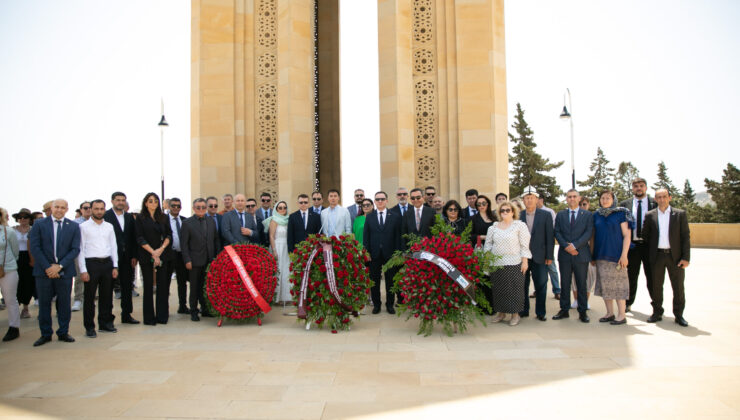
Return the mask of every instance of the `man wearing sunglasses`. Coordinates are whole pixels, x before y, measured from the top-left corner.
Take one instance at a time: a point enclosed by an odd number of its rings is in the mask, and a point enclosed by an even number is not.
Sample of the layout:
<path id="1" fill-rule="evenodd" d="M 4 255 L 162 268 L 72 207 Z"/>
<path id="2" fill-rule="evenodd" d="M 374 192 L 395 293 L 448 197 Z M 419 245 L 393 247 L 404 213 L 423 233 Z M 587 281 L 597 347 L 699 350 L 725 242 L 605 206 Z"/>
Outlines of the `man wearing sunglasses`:
<path id="1" fill-rule="evenodd" d="M 316 191 L 312 195 L 312 205 L 311 210 L 312 212 L 320 215 L 323 209 L 323 197 L 321 192 Z"/>
<path id="2" fill-rule="evenodd" d="M 374 198 L 376 209 L 366 216 L 363 234 L 363 245 L 369 252 L 371 259 L 369 264 L 370 272 L 370 277 L 374 284 L 371 288 L 371 296 L 373 304 L 372 314 L 378 314 L 381 309 L 381 299 L 380 286 L 382 267 L 390 258 L 395 251 L 401 249 L 401 217 L 395 213 L 387 211 L 387 193 L 380 191 L 375 194 Z M 391 290 L 394 275 L 397 270 L 388 270 L 385 274 L 386 307 L 389 314 L 395 314 L 394 304 L 395 300 L 394 294 Z"/>
<path id="3" fill-rule="evenodd" d="M 198 302 L 203 310 L 205 301 L 202 290 L 208 264 L 214 259 L 218 252 L 219 240 L 215 222 L 215 218 L 206 216 L 207 210 L 207 201 L 198 197 L 193 203 L 193 212 L 194 216 L 185 220 L 182 226 L 181 246 L 184 265 L 188 272 L 188 277 L 190 284 L 190 291 L 189 300 L 191 321 L 199 321 Z"/>
<path id="4" fill-rule="evenodd" d="M 218 208 L 219 206 L 217 198 L 213 196 L 209 196 L 206 200 L 206 213 L 205 217 L 211 218 L 213 220 L 216 227 L 217 234 L 216 255 L 223 249 L 221 231 L 222 219 L 222 215 L 218 213 Z"/>
<path id="5" fill-rule="evenodd" d="M 181 216 L 182 204 L 179 198 L 174 197 L 170 199 L 170 205 L 169 220 L 172 232 L 172 249 L 174 256 L 171 260 L 167 262 L 167 277 L 171 278 L 173 272 L 176 273 L 179 305 L 177 313 L 182 314 L 189 314 L 190 312 L 187 306 L 187 285 L 189 276 L 184 262 L 182 250 L 182 226 L 186 218 Z"/>
<path id="6" fill-rule="evenodd" d="M 351 205 L 347 209 L 350 215 L 351 223 L 354 224 L 354 221 L 358 214 L 361 210 L 362 203 L 365 197 L 364 190 L 360 189 L 356 189 L 354 192 L 354 198 L 355 204 Z"/>
<path id="7" fill-rule="evenodd" d="M 79 274 L 74 277 L 73 294 L 73 304 L 70 311 L 80 311 L 82 307 L 84 295 L 84 283 L 81 279 L 81 275 Z M 92 205 L 90 201 L 85 201 L 80 204 L 79 209 L 78 209 L 81 215 L 74 220 L 77 224 L 81 224 L 89 220 L 92 214 Z M 78 274 L 80 272 L 80 268 L 76 259 L 75 262 Z"/>
<path id="8" fill-rule="evenodd" d="M 399 187 L 396 193 L 396 197 L 398 204 L 390 209 L 390 211 L 394 212 L 399 215 L 403 221 L 403 217 L 409 208 L 409 204 L 408 202 L 409 198 L 409 194 L 408 190 L 404 187 Z"/>
<path id="9" fill-rule="evenodd" d="M 436 192 L 436 188 L 433 186 L 427 186 L 424 190 L 425 201 L 425 205 L 432 207 L 432 202 L 434 198 L 437 194 Z"/>
<path id="10" fill-rule="evenodd" d="M 287 235 L 287 244 L 289 253 L 292 253 L 296 246 L 301 242 L 307 239 L 310 234 L 318 234 L 321 228 L 321 218 L 319 214 L 309 210 L 309 197 L 305 194 L 300 194 L 297 199 L 299 209 L 289 216 Z"/>
<path id="11" fill-rule="evenodd" d="M 433 208 L 424 205 L 425 201 L 423 193 L 420 188 L 415 188 L 410 191 L 410 199 L 412 205 L 404 215 L 402 222 L 402 234 L 413 234 L 422 237 L 431 237 L 431 232 L 430 227 L 435 223 L 435 212 Z"/>

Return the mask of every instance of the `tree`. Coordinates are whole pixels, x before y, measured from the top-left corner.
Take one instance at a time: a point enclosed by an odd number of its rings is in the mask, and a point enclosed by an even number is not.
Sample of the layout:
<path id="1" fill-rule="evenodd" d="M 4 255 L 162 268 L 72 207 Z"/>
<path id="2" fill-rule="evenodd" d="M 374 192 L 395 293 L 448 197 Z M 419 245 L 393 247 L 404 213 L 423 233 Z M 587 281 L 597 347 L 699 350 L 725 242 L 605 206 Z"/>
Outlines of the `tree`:
<path id="1" fill-rule="evenodd" d="M 696 196 L 694 191 L 690 184 L 689 180 L 687 178 L 684 183 L 683 192 L 683 198 L 684 204 L 688 206 L 691 205 L 696 205 Z"/>
<path id="2" fill-rule="evenodd" d="M 632 197 L 632 181 L 639 176 L 639 170 L 630 162 L 621 162 L 618 166 L 615 178 L 615 182 L 614 189 L 619 201 L 628 199 Z"/>
<path id="3" fill-rule="evenodd" d="M 718 221 L 725 223 L 736 223 L 740 222 L 740 170 L 735 166 L 728 162 L 727 167 L 723 172 L 722 181 L 718 182 L 705 178 L 705 185 L 714 202 L 716 203 Z"/>
<path id="4" fill-rule="evenodd" d="M 513 126 L 516 136 L 509 132 L 509 138 L 513 145 L 512 152 L 509 156 L 510 168 L 510 197 L 520 196 L 526 186 L 531 185 L 545 195 L 545 202 L 549 204 L 557 204 L 559 198 L 563 193 L 553 176 L 545 175 L 549 172 L 562 166 L 563 161 L 553 162 L 543 157 L 535 151 L 536 145 L 533 138 L 533 132 L 525 120 L 521 105 L 517 102 Z"/>
<path id="5" fill-rule="evenodd" d="M 672 182 L 670 178 L 667 173 L 667 169 L 665 163 L 662 161 L 658 163 L 657 181 L 653 184 L 652 189 L 657 190 L 663 188 L 667 189 L 673 199 L 680 199 L 681 195 L 678 190 Z"/>
<path id="6" fill-rule="evenodd" d="M 590 164 L 589 169 L 591 173 L 586 180 L 576 182 L 580 187 L 586 187 L 586 190 L 582 191 L 582 195 L 588 197 L 593 207 L 598 203 L 598 194 L 602 191 L 611 188 L 614 184 L 614 168 L 608 167 L 609 161 L 606 157 L 602 149 L 598 146 L 596 158 Z"/>

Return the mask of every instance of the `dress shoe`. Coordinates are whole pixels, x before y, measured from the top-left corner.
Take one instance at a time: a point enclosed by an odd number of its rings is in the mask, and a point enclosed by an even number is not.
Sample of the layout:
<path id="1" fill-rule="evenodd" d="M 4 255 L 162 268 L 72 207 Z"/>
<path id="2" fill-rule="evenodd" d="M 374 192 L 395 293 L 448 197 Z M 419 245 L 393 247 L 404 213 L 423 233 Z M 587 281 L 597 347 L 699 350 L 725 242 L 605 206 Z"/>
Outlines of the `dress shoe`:
<path id="1" fill-rule="evenodd" d="M 190 312 L 190 310 L 186 307 L 188 306 L 180 305 L 177 312 L 179 314 L 189 314 Z"/>
<path id="2" fill-rule="evenodd" d="M 70 343 L 75 342 L 75 339 L 71 336 L 68 334 L 63 334 L 58 336 L 58 341 L 60 341 Z"/>
<path id="3" fill-rule="evenodd" d="M 536 318 L 537 320 L 542 321 L 546 321 L 547 319 L 545 315 L 537 315 Z"/>
<path id="4" fill-rule="evenodd" d="M 191 321 L 198 322 L 196 321 L 200 321 L 200 316 L 199 318 L 198 313 L 197 311 L 193 311 L 191 314 Z"/>
<path id="5" fill-rule="evenodd" d="M 86 332 L 86 337 L 91 338 L 96 338 L 97 336 L 95 329 L 87 329 Z"/>
<path id="6" fill-rule="evenodd" d="M 394 306 L 387 306 L 387 312 L 392 315 L 394 315 L 396 312 L 394 308 L 392 307 Z"/>
<path id="7" fill-rule="evenodd" d="M 689 325 L 687 321 L 681 316 L 677 316 L 675 319 L 675 323 L 683 327 L 688 327 Z"/>
<path id="8" fill-rule="evenodd" d="M 569 312 L 564 310 L 560 310 L 556 315 L 551 318 L 554 320 L 558 320 L 566 318 L 569 318 Z"/>
<path id="9" fill-rule="evenodd" d="M 658 322 L 662 320 L 662 316 L 657 314 L 652 314 L 647 320 L 648 323 L 654 323 Z"/>
<path id="10" fill-rule="evenodd" d="M 205 310 L 201 310 L 200 316 L 203 317 L 216 317 L 213 315 L 209 312 Z"/>
<path id="11" fill-rule="evenodd" d="M 112 325 L 101 326 L 99 330 L 102 332 L 106 332 L 115 333 L 117 332 L 117 329 L 111 324 Z"/>
<path id="12" fill-rule="evenodd" d="M 615 316 L 613 315 L 606 317 L 606 316 L 599 319 L 599 322 L 603 323 L 608 322 L 614 321 L 615 320 Z"/>
<path id="13" fill-rule="evenodd" d="M 157 322 L 155 321 L 143 321 L 144 325 L 155 326 L 156 326 Z"/>
<path id="14" fill-rule="evenodd" d="M 588 323 L 590 322 L 590 318 L 588 316 L 586 312 L 581 312 L 583 313 L 579 313 L 579 320 L 584 323 Z"/>
<path id="15" fill-rule="evenodd" d="M 529 298 L 536 298 L 536 293 L 533 292 L 530 296 L 529 294 Z"/>
<path id="16" fill-rule="evenodd" d="M 136 289 L 132 290 L 132 297 L 138 297 L 141 295 L 135 290 Z"/>
<path id="17" fill-rule="evenodd" d="M 525 318 L 529 317 L 529 313 L 523 313 L 523 312 L 518 314 L 520 318 Z"/>
<path id="18" fill-rule="evenodd" d="M 41 336 L 39 339 L 34 342 L 33 346 L 35 347 L 40 346 L 52 341 L 52 340 L 51 336 Z"/>
<path id="19" fill-rule="evenodd" d="M 561 296 L 560 293 L 554 293 L 554 299 L 556 300 L 560 300 Z"/>
<path id="20" fill-rule="evenodd" d="M 132 324 L 138 324 L 141 322 L 130 316 L 122 319 L 121 323 Z"/>
<path id="21" fill-rule="evenodd" d="M 5 342 L 13 340 L 19 337 L 19 328 L 15 327 L 9 327 L 9 328 L 6 334 L 1 341 Z"/>
<path id="22" fill-rule="evenodd" d="M 623 319 L 619 321 L 615 320 L 610 321 L 610 325 L 622 325 L 627 323 L 626 318 Z"/>
<path id="23" fill-rule="evenodd" d="M 372 312 L 372 314 L 379 314 L 381 310 L 380 306 L 374 306 Z"/>

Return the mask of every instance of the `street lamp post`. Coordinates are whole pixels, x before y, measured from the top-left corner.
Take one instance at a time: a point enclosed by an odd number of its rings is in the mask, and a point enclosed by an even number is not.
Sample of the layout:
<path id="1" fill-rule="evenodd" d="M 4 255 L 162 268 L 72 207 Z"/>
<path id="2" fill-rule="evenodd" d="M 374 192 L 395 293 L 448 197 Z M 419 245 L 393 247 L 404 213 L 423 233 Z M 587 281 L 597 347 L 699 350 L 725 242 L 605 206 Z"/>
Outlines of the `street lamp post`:
<path id="1" fill-rule="evenodd" d="M 572 113 L 572 105 L 570 92 L 567 87 L 566 90 L 568 101 L 566 106 L 564 93 L 564 104 L 563 109 L 559 117 L 564 120 L 569 120 L 570 126 L 571 148 L 571 158 L 572 180 L 572 188 L 575 189 L 576 187 L 575 174 L 574 151 L 574 138 L 573 119 L 571 114 L 568 109 L 569 107 Z"/>
<path id="2" fill-rule="evenodd" d="M 161 117 L 160 121 L 158 125 L 160 129 L 160 139 L 161 177 L 161 195 L 160 204 L 162 207 L 165 199 L 165 190 L 164 167 L 164 142 L 163 138 L 164 134 L 164 128 L 169 126 L 169 125 L 165 118 L 164 111 L 163 98 L 161 101 Z"/>

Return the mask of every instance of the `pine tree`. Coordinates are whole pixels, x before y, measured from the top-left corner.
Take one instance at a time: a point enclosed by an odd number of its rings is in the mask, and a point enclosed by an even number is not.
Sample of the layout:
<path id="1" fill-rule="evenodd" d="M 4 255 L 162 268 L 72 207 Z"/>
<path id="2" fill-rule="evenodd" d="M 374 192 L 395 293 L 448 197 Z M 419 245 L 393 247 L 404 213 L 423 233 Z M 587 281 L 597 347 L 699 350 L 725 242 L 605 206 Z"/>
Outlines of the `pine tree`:
<path id="1" fill-rule="evenodd" d="M 614 168 L 608 167 L 609 161 L 606 157 L 602 149 L 598 146 L 596 158 L 591 163 L 589 167 L 591 173 L 586 180 L 577 182 L 578 185 L 586 188 L 581 195 L 588 197 L 594 207 L 598 202 L 598 194 L 602 191 L 611 188 L 614 184 Z"/>
<path id="2" fill-rule="evenodd" d="M 545 175 L 549 172 L 562 166 L 563 161 L 551 163 L 549 159 L 544 158 L 535 151 L 536 145 L 533 138 L 533 132 L 524 118 L 524 112 L 518 102 L 512 126 L 516 134 L 509 133 L 510 140 L 513 144 L 512 152 L 509 156 L 510 168 L 510 196 L 515 197 L 521 194 L 524 188 L 529 185 L 533 186 L 539 191 L 545 194 L 545 202 L 551 204 L 556 204 L 558 199 L 563 193 L 553 176 Z"/>
<path id="3" fill-rule="evenodd" d="M 673 199 L 681 199 L 681 195 L 678 190 L 672 182 L 670 178 L 667 173 L 667 169 L 665 164 L 662 160 L 658 165 L 657 180 L 652 186 L 653 189 L 656 190 L 663 188 L 667 189 Z"/>
<path id="4" fill-rule="evenodd" d="M 630 162 L 621 162 L 618 166 L 615 178 L 615 182 L 614 189 L 619 201 L 628 199 L 632 197 L 632 181 L 639 176 L 639 170 Z"/>
<path id="5" fill-rule="evenodd" d="M 705 178 L 705 185 L 708 191 L 716 205 L 718 216 L 718 221 L 725 223 L 736 223 L 740 222 L 740 170 L 735 166 L 728 162 L 727 167 L 723 172 L 722 181 L 718 182 Z"/>
<path id="6" fill-rule="evenodd" d="M 683 191 L 683 201 L 686 206 L 692 205 L 696 205 L 696 198 L 695 193 L 688 179 L 686 179 L 684 184 Z"/>

